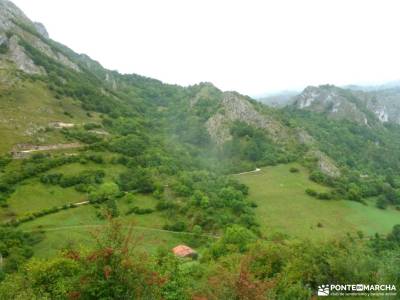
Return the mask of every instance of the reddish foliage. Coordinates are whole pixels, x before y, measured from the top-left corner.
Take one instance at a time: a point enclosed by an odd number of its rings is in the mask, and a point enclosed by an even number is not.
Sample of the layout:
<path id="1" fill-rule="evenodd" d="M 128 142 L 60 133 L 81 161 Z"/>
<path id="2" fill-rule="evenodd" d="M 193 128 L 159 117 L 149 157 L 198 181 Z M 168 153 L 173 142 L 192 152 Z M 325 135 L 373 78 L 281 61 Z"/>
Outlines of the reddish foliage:
<path id="1" fill-rule="evenodd" d="M 166 278 L 161 276 L 158 272 L 150 272 L 152 273 L 148 274 L 148 279 L 147 277 L 146 284 L 149 285 L 162 286 L 167 280 Z"/>
<path id="2" fill-rule="evenodd" d="M 108 258 L 112 256 L 114 252 L 115 251 L 111 248 L 110 247 L 103 249 L 103 257 Z"/>
<path id="3" fill-rule="evenodd" d="M 79 291 L 71 291 L 68 296 L 69 299 L 71 300 L 75 300 L 80 299 L 81 295 Z"/>
<path id="4" fill-rule="evenodd" d="M 236 292 L 239 299 L 244 300 L 260 300 L 265 299 L 265 293 L 275 285 L 272 281 L 264 281 L 255 279 L 253 274 L 251 272 L 250 268 L 250 264 L 252 260 L 252 256 L 246 256 L 241 263 L 240 269 L 240 273 L 235 285 L 236 287 Z"/>
<path id="5" fill-rule="evenodd" d="M 225 292 L 227 291 L 237 299 L 242 300 L 265 300 L 267 291 L 275 286 L 273 281 L 258 280 L 251 271 L 250 263 L 252 259 L 251 256 L 245 256 L 241 261 L 239 268 L 239 270 L 226 269 L 225 267 L 219 267 L 215 275 L 209 278 L 208 291 L 211 299 L 218 299 L 226 297 Z"/>
<path id="6" fill-rule="evenodd" d="M 103 273 L 106 280 L 108 280 L 109 276 L 110 277 L 112 270 L 111 266 L 108 266 L 108 265 L 103 268 Z"/>
<path id="7" fill-rule="evenodd" d="M 96 250 L 96 252 L 93 252 L 86 257 L 86 260 L 90 262 L 93 262 L 97 260 L 99 256 L 99 254 Z"/>
<path id="8" fill-rule="evenodd" d="M 194 295 L 192 298 L 192 300 L 208 300 L 208 298 L 203 296 Z"/>
<path id="9" fill-rule="evenodd" d="M 79 252 L 72 250 L 68 251 L 65 255 L 65 257 L 76 261 L 80 259 L 80 255 Z"/>

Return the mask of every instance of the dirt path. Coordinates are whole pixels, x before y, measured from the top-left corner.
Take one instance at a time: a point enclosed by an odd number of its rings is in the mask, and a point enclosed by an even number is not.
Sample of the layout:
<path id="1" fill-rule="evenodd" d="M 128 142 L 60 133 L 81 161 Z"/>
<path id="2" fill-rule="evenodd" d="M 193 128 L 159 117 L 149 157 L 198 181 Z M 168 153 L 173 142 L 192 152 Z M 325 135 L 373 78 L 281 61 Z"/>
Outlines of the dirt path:
<path id="1" fill-rule="evenodd" d="M 38 229 L 46 232 L 51 231 L 58 231 L 74 229 L 85 228 L 95 228 L 104 226 L 106 225 L 96 224 L 90 224 L 86 225 L 80 225 L 62 226 L 50 228 L 42 228 Z M 146 230 L 160 232 L 166 232 L 174 234 L 187 235 L 195 235 L 194 233 L 190 232 L 183 232 L 173 231 L 162 229 L 148 227 L 127 225 L 123 227 L 132 227 L 134 228 Z M 90 204 L 90 201 L 82 201 L 84 202 L 72 203 L 71 205 L 74 207 Z M 220 236 L 209 234 L 201 234 L 200 236 L 212 238 L 219 238 Z M 24 230 L 24 232 L 32 232 L 37 230 L 35 229 L 31 230 Z"/>
<path id="2" fill-rule="evenodd" d="M 23 232 L 30 233 L 28 232 L 33 232 L 38 230 L 47 232 L 56 231 L 57 231 L 86 228 L 98 228 L 106 226 L 107 225 L 101 224 L 90 224 L 86 225 L 78 225 L 62 226 L 50 228 L 43 228 L 28 230 L 23 230 Z M 152 231 L 169 233 L 181 235 L 196 235 L 195 233 L 191 232 L 183 232 L 173 231 L 162 229 L 141 226 L 125 225 L 124 227 L 128 228 L 132 227 L 133 228 Z M 209 234 L 202 234 L 199 236 L 218 239 L 220 236 Z"/>
<path id="3" fill-rule="evenodd" d="M 84 202 L 74 203 L 72 204 L 75 206 L 79 206 L 91 203 L 88 201 L 82 201 Z"/>
<path id="4" fill-rule="evenodd" d="M 256 170 L 244 172 L 235 174 L 232 174 L 236 176 L 241 175 L 247 174 L 260 172 L 262 170 L 259 168 L 254 169 Z"/>
<path id="5" fill-rule="evenodd" d="M 42 146 L 35 146 L 32 148 L 19 151 L 17 152 L 24 153 L 28 153 L 44 151 L 56 150 L 65 149 L 73 149 L 82 147 L 82 145 L 78 143 L 73 143 L 69 144 L 58 144 Z"/>
<path id="6" fill-rule="evenodd" d="M 23 145 L 25 144 L 15 146 L 12 152 L 13 156 L 15 159 L 22 158 L 26 157 L 28 154 L 37 152 L 50 151 L 66 149 L 73 149 L 82 148 L 84 145 L 77 143 L 70 143 L 68 144 L 62 144 L 44 145 L 40 146 L 34 145 Z"/>

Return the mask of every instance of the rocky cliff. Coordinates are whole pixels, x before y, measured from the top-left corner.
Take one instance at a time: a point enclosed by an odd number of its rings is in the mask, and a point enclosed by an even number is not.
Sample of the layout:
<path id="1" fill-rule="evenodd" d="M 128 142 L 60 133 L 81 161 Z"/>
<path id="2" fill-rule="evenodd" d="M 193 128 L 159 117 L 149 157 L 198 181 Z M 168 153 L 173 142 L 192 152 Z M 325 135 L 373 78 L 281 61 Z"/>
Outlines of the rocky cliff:
<path id="1" fill-rule="evenodd" d="M 358 90 L 340 88 L 332 85 L 325 85 L 316 87 L 312 86 L 306 88 L 302 93 L 295 97 L 293 106 L 299 109 L 307 110 L 327 114 L 330 118 L 344 119 L 366 125 L 371 125 L 378 122 L 381 123 L 391 122 L 400 124 L 400 88 L 394 88 L 364 91 Z"/>
<path id="2" fill-rule="evenodd" d="M 43 24 L 30 21 L 12 2 L 5 0 L 0 0 L 0 46 L 2 46 L 1 56 L 0 59 L 8 59 L 14 62 L 17 68 L 22 71 L 29 74 L 36 74 L 45 75 L 44 70 L 37 66 L 35 64 L 31 58 L 27 55 L 25 50 L 21 45 L 21 41 L 22 39 L 37 50 L 45 54 L 56 61 L 76 71 L 80 71 L 77 64 L 73 62 L 64 54 L 53 46 L 46 29 Z"/>
<path id="3" fill-rule="evenodd" d="M 236 121 L 240 121 L 257 128 L 264 129 L 273 140 L 278 141 L 283 141 L 287 135 L 285 128 L 276 120 L 271 115 L 263 114 L 256 110 L 253 104 L 246 97 L 234 92 L 226 92 L 222 94 L 221 105 L 221 109 L 207 121 L 206 125 L 210 135 L 218 144 L 222 144 L 231 138 L 229 130 L 229 125 Z"/>

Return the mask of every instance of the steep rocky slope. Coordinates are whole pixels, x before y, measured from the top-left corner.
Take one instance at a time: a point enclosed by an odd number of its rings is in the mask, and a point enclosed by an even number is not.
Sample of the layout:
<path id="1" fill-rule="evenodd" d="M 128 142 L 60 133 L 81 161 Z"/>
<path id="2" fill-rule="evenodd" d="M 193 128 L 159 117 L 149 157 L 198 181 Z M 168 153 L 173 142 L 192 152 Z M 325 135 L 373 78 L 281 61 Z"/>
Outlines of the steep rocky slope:
<path id="1" fill-rule="evenodd" d="M 48 75 L 44 66 L 38 64 L 24 46 L 25 45 L 35 49 L 53 61 L 72 71 L 79 72 L 81 68 L 52 44 L 45 28 L 42 24 L 31 22 L 11 1 L 1 0 L 0 6 L 0 130 L 2 141 L 0 148 L 1 153 L 9 152 L 15 145 L 23 143 L 36 145 L 62 142 L 66 140 L 58 130 L 49 130 L 51 122 L 61 121 L 79 124 L 96 120 L 95 113 L 92 119 L 88 117 L 78 100 L 68 96 L 58 97 L 45 82 Z"/>
<path id="2" fill-rule="evenodd" d="M 347 89 L 329 85 L 315 87 L 311 86 L 306 88 L 303 92 L 294 98 L 294 106 L 299 109 L 307 110 L 320 113 L 324 113 L 333 118 L 340 119 L 344 119 L 366 125 L 372 125 L 378 122 L 383 123 L 390 122 L 400 124 L 400 88 L 390 88 L 364 91 L 357 89 Z"/>
<path id="3" fill-rule="evenodd" d="M 14 4 L 6 0 L 2 0 L 0 3 L 0 43 L 3 47 L 2 59 L 9 59 L 15 63 L 16 67 L 20 70 L 30 74 L 43 74 L 44 71 L 39 67 L 35 65 L 31 58 L 27 54 L 19 42 L 21 38 L 37 49 L 53 59 L 59 63 L 64 65 L 78 72 L 80 68 L 60 51 L 54 47 L 52 45 L 48 39 L 48 34 L 43 24 L 31 22 Z"/>
<path id="4" fill-rule="evenodd" d="M 252 102 L 239 94 L 234 92 L 224 92 L 220 104 L 222 109 L 207 120 L 206 125 L 209 133 L 218 144 L 222 144 L 231 138 L 229 130 L 229 125 L 235 121 L 240 121 L 257 128 L 264 129 L 275 141 L 285 141 L 288 136 L 285 127 L 276 120 L 270 115 L 263 114 L 256 110 Z"/>

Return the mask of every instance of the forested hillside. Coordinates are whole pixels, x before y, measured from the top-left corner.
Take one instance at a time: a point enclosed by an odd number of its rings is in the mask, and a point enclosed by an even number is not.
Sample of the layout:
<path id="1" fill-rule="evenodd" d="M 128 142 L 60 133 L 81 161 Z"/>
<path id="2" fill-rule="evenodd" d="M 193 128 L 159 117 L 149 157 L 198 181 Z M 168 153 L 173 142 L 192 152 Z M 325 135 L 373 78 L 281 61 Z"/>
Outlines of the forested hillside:
<path id="1" fill-rule="evenodd" d="M 222 91 L 209 82 L 186 87 L 171 85 L 135 74 L 125 75 L 105 69 L 97 62 L 50 39 L 42 26 L 32 22 L 8 0 L 0 1 L 0 299 L 309 299 L 321 284 L 330 283 L 400 284 L 400 186 L 400 126 L 390 118 L 384 122 L 350 91 L 324 87 L 312 107 L 307 93 L 316 93 L 313 89 L 306 90 L 293 104 L 283 108 L 271 108 L 235 91 Z M 334 105 L 319 101 L 333 90 L 351 113 L 339 117 L 331 115 Z M 196 253 L 194 259 L 175 256 L 170 249 L 180 244 L 189 245 Z M 338 223 L 338 218 L 356 217 L 348 222 Z M 312 206 L 324 211 L 321 215 Z"/>

